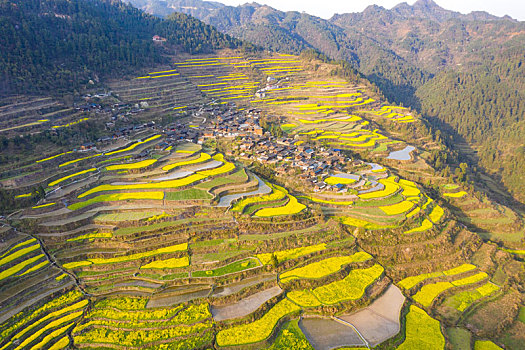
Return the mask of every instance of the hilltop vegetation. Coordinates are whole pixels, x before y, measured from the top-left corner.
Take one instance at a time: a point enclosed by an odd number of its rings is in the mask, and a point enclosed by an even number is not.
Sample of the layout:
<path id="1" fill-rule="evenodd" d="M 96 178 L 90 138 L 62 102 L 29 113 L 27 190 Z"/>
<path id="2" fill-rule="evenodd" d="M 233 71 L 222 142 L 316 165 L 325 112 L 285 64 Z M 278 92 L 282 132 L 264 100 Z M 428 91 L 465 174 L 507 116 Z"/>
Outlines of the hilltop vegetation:
<path id="1" fill-rule="evenodd" d="M 215 49 L 241 47 L 241 42 L 217 31 L 213 28 L 187 15 L 175 14 L 164 20 L 149 15 L 119 1 L 101 0 L 88 1 L 76 0 L 10 0 L 0 2 L 0 93 L 6 94 L 24 91 L 26 93 L 46 91 L 57 88 L 66 90 L 85 86 L 89 80 L 96 82 L 103 77 L 118 77 L 149 66 L 168 62 L 164 55 L 171 53 L 206 53 Z M 168 39 L 166 45 L 157 45 L 151 40 L 155 34 Z"/>

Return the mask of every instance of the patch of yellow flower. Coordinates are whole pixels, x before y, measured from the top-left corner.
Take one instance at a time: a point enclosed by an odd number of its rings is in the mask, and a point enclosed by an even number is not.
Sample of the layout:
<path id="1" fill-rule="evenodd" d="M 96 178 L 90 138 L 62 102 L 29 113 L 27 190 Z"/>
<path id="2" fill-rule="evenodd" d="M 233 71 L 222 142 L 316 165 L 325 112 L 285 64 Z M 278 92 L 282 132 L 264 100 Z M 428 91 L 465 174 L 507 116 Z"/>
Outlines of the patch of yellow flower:
<path id="1" fill-rule="evenodd" d="M 350 256 L 333 257 L 309 264 L 308 265 L 290 270 L 283 273 L 279 276 L 279 280 L 284 284 L 297 279 L 317 279 L 334 273 L 342 269 L 343 266 L 353 263 L 362 262 L 371 259 L 371 255 L 365 252 L 358 252 Z"/>
<path id="2" fill-rule="evenodd" d="M 83 261 L 67 263 L 62 266 L 67 269 L 73 269 L 77 267 L 93 265 L 109 264 L 132 261 L 163 254 L 171 253 L 175 252 L 186 251 L 188 247 L 188 243 L 184 243 L 161 248 L 150 251 L 123 256 L 120 256 L 112 258 L 94 258 Z"/>
<path id="3" fill-rule="evenodd" d="M 56 185 L 68 179 L 81 175 L 88 173 L 93 172 L 97 170 L 97 168 L 91 168 L 86 170 L 85 170 L 66 176 L 63 177 L 59 179 L 49 183 L 48 186 L 51 187 Z"/>
<path id="4" fill-rule="evenodd" d="M 147 167 L 157 162 L 157 159 L 150 159 L 146 160 L 140 161 L 139 162 L 123 164 L 113 165 L 106 167 L 106 170 L 110 171 L 119 170 L 126 170 L 139 169 Z"/>
<path id="5" fill-rule="evenodd" d="M 167 269 L 180 268 L 184 267 L 189 266 L 189 259 L 187 256 L 180 258 L 174 258 L 154 261 L 145 265 L 141 266 L 141 269 Z"/>
<path id="6" fill-rule="evenodd" d="M 271 264 L 272 260 L 272 255 L 275 255 L 279 263 L 284 261 L 293 259 L 326 249 L 326 243 L 321 244 L 314 245 L 308 246 L 291 249 L 269 253 L 257 254 L 256 257 L 261 261 L 263 265 L 267 265 Z"/>
<path id="7" fill-rule="evenodd" d="M 287 299 L 283 299 L 273 307 L 261 318 L 251 323 L 234 326 L 233 327 L 220 330 L 217 335 L 216 339 L 218 346 L 232 346 L 256 343 L 267 339 L 272 333 L 278 321 L 286 315 L 299 311 L 301 308 Z"/>
<path id="8" fill-rule="evenodd" d="M 285 206 L 274 208 L 265 208 L 258 210 L 255 214 L 255 216 L 260 217 L 270 217 L 286 215 L 292 215 L 297 214 L 306 209 L 306 206 L 298 202 L 297 198 L 291 195 L 287 195 L 289 200 Z"/>

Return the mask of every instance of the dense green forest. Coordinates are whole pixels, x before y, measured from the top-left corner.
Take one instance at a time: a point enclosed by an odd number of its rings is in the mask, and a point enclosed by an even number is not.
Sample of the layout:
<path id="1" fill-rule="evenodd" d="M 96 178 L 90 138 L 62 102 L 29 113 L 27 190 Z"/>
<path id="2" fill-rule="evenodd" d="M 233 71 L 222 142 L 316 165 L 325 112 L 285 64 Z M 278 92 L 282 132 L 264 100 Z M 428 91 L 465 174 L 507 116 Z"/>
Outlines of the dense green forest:
<path id="1" fill-rule="evenodd" d="M 182 51 L 192 53 L 204 53 L 220 48 L 235 48 L 243 45 L 240 41 L 222 33 L 192 17 L 182 14 L 174 15 L 165 20 L 149 15 L 120 1 L 109 0 L 4 0 L 0 2 L 0 86 L 0 93 L 28 92 L 32 93 L 54 89 L 68 89 L 78 87 L 91 79 L 95 80 L 106 75 L 116 76 L 133 72 L 141 68 L 165 62 L 164 53 Z M 167 46 L 155 45 L 152 39 L 152 35 L 161 35 L 168 39 Z"/>

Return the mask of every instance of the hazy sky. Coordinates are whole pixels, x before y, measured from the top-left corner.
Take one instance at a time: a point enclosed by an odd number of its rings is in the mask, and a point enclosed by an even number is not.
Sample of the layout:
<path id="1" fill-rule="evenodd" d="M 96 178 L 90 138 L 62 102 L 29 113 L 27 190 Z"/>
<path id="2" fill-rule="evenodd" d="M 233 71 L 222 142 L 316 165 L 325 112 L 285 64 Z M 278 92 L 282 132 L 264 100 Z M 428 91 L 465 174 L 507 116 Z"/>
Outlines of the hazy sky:
<path id="1" fill-rule="evenodd" d="M 376 4 L 386 8 L 390 8 L 403 1 L 399 0 L 216 0 L 216 1 L 235 6 L 241 4 L 254 1 L 262 4 L 266 4 L 277 9 L 285 11 L 304 11 L 312 15 L 325 18 L 329 18 L 335 13 L 360 12 L 369 5 Z M 485 11 L 498 16 L 508 15 L 521 21 L 525 21 L 525 0 L 434 0 L 437 4 L 446 9 L 457 11 L 463 13 L 468 13 L 472 11 Z M 408 4 L 413 4 L 416 0 L 408 0 Z"/>

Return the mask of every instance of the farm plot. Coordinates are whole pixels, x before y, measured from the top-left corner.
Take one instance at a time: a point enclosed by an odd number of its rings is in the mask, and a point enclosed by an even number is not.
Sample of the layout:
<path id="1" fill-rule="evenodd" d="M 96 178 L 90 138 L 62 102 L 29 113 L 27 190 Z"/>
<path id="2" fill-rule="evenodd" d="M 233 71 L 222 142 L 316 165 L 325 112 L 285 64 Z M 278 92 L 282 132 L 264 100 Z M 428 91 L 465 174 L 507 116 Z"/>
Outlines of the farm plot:
<path id="1" fill-rule="evenodd" d="M 103 155 L 108 156 L 109 156 L 126 152 L 132 151 L 139 146 L 150 142 L 158 139 L 162 137 L 161 135 L 154 135 L 152 136 L 144 139 L 133 143 L 130 145 L 124 148 L 106 153 Z"/>
<path id="2" fill-rule="evenodd" d="M 149 159 L 141 161 L 132 163 L 130 163 L 120 164 L 107 166 L 105 170 L 112 171 L 127 170 L 140 169 L 148 167 L 152 165 L 157 162 L 157 159 Z"/>
<path id="3" fill-rule="evenodd" d="M 464 291 L 456 294 L 448 298 L 444 303 L 444 305 L 452 307 L 458 311 L 462 312 L 472 305 L 478 301 L 495 293 L 500 290 L 500 287 L 488 281 L 487 283 L 475 289 L 471 290 Z"/>
<path id="4" fill-rule="evenodd" d="M 205 153 L 200 153 L 199 157 L 189 160 L 185 160 L 167 165 L 162 168 L 165 171 L 169 171 L 175 168 L 180 167 L 187 165 L 198 164 L 209 160 L 212 158 L 209 154 Z"/>
<path id="5" fill-rule="evenodd" d="M 366 113 L 372 114 L 377 116 L 381 116 L 390 120 L 397 123 L 412 123 L 417 120 L 410 114 L 399 113 L 395 111 L 403 111 L 407 109 L 405 107 L 393 106 L 383 106 L 379 109 L 374 111 L 363 111 Z"/>
<path id="6" fill-rule="evenodd" d="M 10 101 L 6 100 L 0 111 L 0 133 L 11 137 L 17 135 L 22 132 L 35 132 L 42 131 L 46 129 L 58 129 L 67 127 L 84 122 L 91 118 L 85 117 L 86 113 L 77 111 L 75 109 L 67 107 L 60 102 L 50 98 L 42 97 L 33 98 L 29 97 L 15 96 L 16 103 L 10 103 Z M 50 125 L 59 123 L 53 127 Z M 84 116 L 84 118 L 79 117 Z"/>
<path id="7" fill-rule="evenodd" d="M 474 350 L 502 350 L 502 348 L 495 344 L 491 341 L 485 340 L 477 340 L 474 345 Z"/>
<path id="8" fill-rule="evenodd" d="M 384 268 L 377 264 L 369 268 L 363 269 L 353 269 L 345 278 L 311 290 L 293 291 L 287 294 L 287 297 L 294 302 L 304 307 L 314 307 L 324 305 L 333 305 L 350 300 L 356 300 L 362 298 L 367 288 L 383 274 Z"/>
<path id="9" fill-rule="evenodd" d="M 0 285 L 8 278 L 18 278 L 35 272 L 43 268 L 50 263 L 42 252 L 39 242 L 34 238 L 29 238 L 15 245 L 9 249 L 0 256 Z"/>
<path id="10" fill-rule="evenodd" d="M 415 276 L 411 276 L 404 279 L 397 283 L 400 287 L 408 290 L 414 287 L 419 283 L 425 281 L 425 280 L 443 276 L 452 276 L 464 273 L 475 270 L 477 267 L 471 264 L 464 264 L 452 269 L 444 271 L 440 271 L 429 273 L 422 274 Z"/>
<path id="11" fill-rule="evenodd" d="M 40 348 L 52 346 L 59 342 L 65 343 L 64 336 L 67 340 L 67 331 L 71 329 L 83 313 L 85 308 L 89 302 L 82 295 L 79 291 L 73 290 L 40 306 L 34 310 L 25 310 L 15 315 L 11 319 L 0 326 L 0 343 L 2 349 L 7 349 Z M 68 338 L 66 346 L 70 343 Z"/>
<path id="12" fill-rule="evenodd" d="M 487 279 L 488 275 L 483 272 L 461 279 L 455 280 L 451 282 L 439 282 L 431 284 L 424 285 L 413 297 L 414 300 L 419 303 L 425 307 L 429 307 L 431 305 L 435 298 L 445 291 L 452 288 L 457 287 L 463 286 L 480 282 Z"/>
<path id="13" fill-rule="evenodd" d="M 210 177 L 212 177 L 228 173 L 235 170 L 235 164 L 225 161 L 222 154 L 217 154 L 213 158 L 224 163 L 222 166 L 209 170 L 203 170 L 184 177 L 172 180 L 165 180 L 145 183 L 129 184 L 107 184 L 99 185 L 79 195 L 78 198 L 80 199 L 93 194 L 102 192 L 113 191 L 139 190 L 174 189 L 190 185 Z"/>
<path id="14" fill-rule="evenodd" d="M 366 261 L 372 258 L 367 252 L 358 252 L 350 256 L 334 257 L 309 264 L 305 266 L 290 270 L 280 274 L 279 278 L 282 283 L 286 283 L 298 279 L 317 279 L 334 273 L 342 269 L 344 265 Z"/>
<path id="15" fill-rule="evenodd" d="M 361 349 L 367 345 L 355 330 L 347 324 L 339 320 L 335 320 L 318 318 L 302 318 L 299 322 L 299 326 L 314 349 L 332 349 L 336 348 L 343 349 L 357 348 Z"/>
<path id="16" fill-rule="evenodd" d="M 66 180 L 79 176 L 84 174 L 94 172 L 98 170 L 96 168 L 92 168 L 90 169 L 89 169 L 77 172 L 61 178 L 51 182 L 48 185 L 48 187 L 52 187 Z"/>
<path id="17" fill-rule="evenodd" d="M 269 217 L 298 214 L 299 213 L 306 209 L 306 206 L 298 202 L 297 198 L 291 195 L 287 194 L 288 201 L 285 205 L 281 207 L 269 208 L 264 208 L 257 211 L 254 215 L 258 217 Z"/>
<path id="18" fill-rule="evenodd" d="M 445 346 L 445 339 L 441 331 L 439 322 L 431 317 L 423 310 L 411 304 L 410 310 L 406 317 L 406 322 L 405 341 L 397 349 L 406 350 L 422 348 L 434 350 L 442 350 Z"/>
<path id="19" fill-rule="evenodd" d="M 274 255 L 278 262 L 282 262 L 300 257 L 324 250 L 328 246 L 324 243 L 310 246 L 302 247 L 280 251 L 270 253 L 258 254 L 256 256 L 262 263 L 264 265 L 270 265 Z"/>
<path id="20" fill-rule="evenodd" d="M 164 199 L 164 192 L 154 191 L 150 192 L 141 192 L 119 193 L 105 194 L 96 196 L 84 201 L 71 204 L 68 208 L 72 210 L 78 210 L 88 206 L 92 204 L 98 203 L 118 201 L 133 200 L 160 200 Z"/>
<path id="21" fill-rule="evenodd" d="M 260 262 L 256 259 L 252 258 L 241 260 L 216 269 L 210 270 L 198 271 L 192 272 L 192 277 L 217 277 L 235 273 L 261 266 Z"/>
<path id="22" fill-rule="evenodd" d="M 142 349 L 147 348 L 155 348 L 159 346 L 175 349 L 199 348 L 211 345 L 213 338 L 211 315 L 207 303 L 191 305 L 178 305 L 169 308 L 153 309 L 146 309 L 147 299 L 139 299 L 123 297 L 112 299 L 104 299 L 95 303 L 81 323 L 74 328 L 72 332 L 75 343 L 78 347 L 106 346 Z"/>
<path id="23" fill-rule="evenodd" d="M 424 219 L 421 224 L 420 226 L 414 228 L 404 232 L 405 234 L 409 234 L 425 232 L 433 227 L 433 225 L 431 221 L 427 219 Z"/>
<path id="24" fill-rule="evenodd" d="M 279 320 L 287 315 L 300 311 L 300 307 L 291 302 L 287 299 L 283 299 L 274 306 L 261 318 L 249 324 L 239 325 L 221 330 L 217 333 L 216 341 L 219 346 L 235 346 L 255 343 L 263 341 L 270 336 Z"/>
<path id="25" fill-rule="evenodd" d="M 158 255 L 167 254 L 177 252 L 186 251 L 188 247 L 188 243 L 184 243 L 180 244 L 174 245 L 145 252 L 111 258 L 93 258 L 82 261 L 78 261 L 64 264 L 64 268 L 69 269 L 73 269 L 86 266 L 93 265 L 113 264 L 117 263 L 133 261 Z"/>
<path id="26" fill-rule="evenodd" d="M 89 190 L 79 195 L 78 198 L 80 199 L 95 193 L 111 191 L 138 190 L 173 189 L 182 187 L 187 186 L 193 184 L 198 181 L 205 179 L 207 176 L 198 174 L 194 174 L 188 176 L 181 179 L 162 181 L 149 183 L 140 184 L 118 185 L 114 185 L 108 184 L 100 185 Z"/>
<path id="27" fill-rule="evenodd" d="M 143 112 L 145 121 L 150 116 L 154 116 L 160 113 L 168 114 L 171 113 L 176 113 L 187 110 L 199 105 L 203 102 L 202 96 L 198 88 L 172 68 L 168 68 L 142 76 L 143 79 L 134 79 L 112 83 L 111 87 L 114 93 L 119 99 L 128 103 L 141 105 L 146 110 Z"/>
<path id="28" fill-rule="evenodd" d="M 277 337 L 274 343 L 268 350 L 291 349 L 314 350 L 300 328 L 297 320 L 292 320 L 283 326 L 282 330 Z"/>
<path id="29" fill-rule="evenodd" d="M 340 316 L 341 319 L 351 324 L 355 327 L 371 346 L 375 346 L 392 337 L 399 333 L 400 329 L 400 313 L 404 303 L 405 298 L 399 289 L 393 285 L 390 285 L 386 292 L 366 308 L 351 315 L 346 315 Z"/>
<path id="30" fill-rule="evenodd" d="M 464 191 L 458 191 L 460 192 L 450 193 L 444 193 L 442 194 L 446 197 L 453 198 L 461 198 L 467 195 L 468 193 Z"/>
<path id="31" fill-rule="evenodd" d="M 273 190 L 270 194 L 256 196 L 244 198 L 236 202 L 233 206 L 231 210 L 235 212 L 244 212 L 245 208 L 251 205 L 261 203 L 278 201 L 284 199 L 287 195 L 288 191 L 282 187 L 268 183 L 265 184 Z"/>
<path id="32" fill-rule="evenodd" d="M 365 200 L 381 198 L 387 197 L 392 195 L 399 191 L 401 187 L 395 180 L 396 179 L 393 175 L 391 177 L 377 181 L 384 186 L 384 189 L 370 192 L 364 193 L 359 194 L 359 198 Z"/>
<path id="33" fill-rule="evenodd" d="M 256 293 L 229 305 L 221 306 L 212 306 L 211 311 L 215 320 L 218 321 L 228 320 L 245 316 L 255 311 L 264 303 L 282 293 L 282 288 L 275 286 Z"/>

